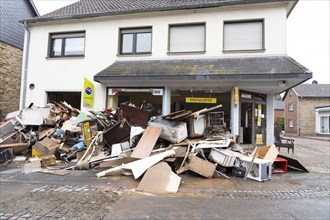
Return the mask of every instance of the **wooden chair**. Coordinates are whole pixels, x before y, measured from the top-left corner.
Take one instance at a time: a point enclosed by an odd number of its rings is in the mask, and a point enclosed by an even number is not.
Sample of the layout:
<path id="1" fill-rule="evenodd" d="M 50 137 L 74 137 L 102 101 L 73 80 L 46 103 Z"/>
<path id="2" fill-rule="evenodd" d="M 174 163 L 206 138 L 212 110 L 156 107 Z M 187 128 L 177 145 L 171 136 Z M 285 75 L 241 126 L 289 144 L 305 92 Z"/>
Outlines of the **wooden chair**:
<path id="1" fill-rule="evenodd" d="M 275 126 L 274 132 L 275 140 L 274 145 L 278 148 L 279 152 L 281 147 L 289 149 L 288 150 L 288 154 L 289 152 L 289 150 L 292 149 L 292 153 L 294 154 L 294 139 L 284 138 L 283 139 L 280 135 L 281 130 L 279 126 Z"/>

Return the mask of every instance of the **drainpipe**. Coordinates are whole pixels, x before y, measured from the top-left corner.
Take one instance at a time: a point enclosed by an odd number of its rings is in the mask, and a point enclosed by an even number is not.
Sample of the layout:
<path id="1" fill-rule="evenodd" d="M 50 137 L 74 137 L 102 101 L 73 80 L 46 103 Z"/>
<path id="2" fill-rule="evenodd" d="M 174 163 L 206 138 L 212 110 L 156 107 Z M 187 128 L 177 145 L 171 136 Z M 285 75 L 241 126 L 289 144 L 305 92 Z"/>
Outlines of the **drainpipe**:
<path id="1" fill-rule="evenodd" d="M 20 104 L 19 108 L 21 111 L 24 107 L 25 109 L 26 102 L 26 98 L 27 82 L 28 64 L 29 53 L 30 39 L 30 32 L 26 23 L 26 21 L 25 20 L 23 24 L 25 28 L 25 35 L 23 53 L 22 73 L 21 78 L 21 83 L 20 100 Z"/>

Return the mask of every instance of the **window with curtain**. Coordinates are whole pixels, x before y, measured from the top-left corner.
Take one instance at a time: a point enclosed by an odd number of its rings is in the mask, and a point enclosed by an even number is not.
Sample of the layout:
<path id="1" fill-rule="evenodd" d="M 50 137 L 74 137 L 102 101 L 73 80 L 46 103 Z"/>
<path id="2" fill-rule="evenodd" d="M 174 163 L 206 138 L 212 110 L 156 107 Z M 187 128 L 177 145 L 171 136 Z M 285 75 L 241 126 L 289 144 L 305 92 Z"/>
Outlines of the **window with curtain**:
<path id="1" fill-rule="evenodd" d="M 294 127 L 293 120 L 294 119 L 289 119 L 289 127 L 292 128 Z"/>
<path id="2" fill-rule="evenodd" d="M 330 116 L 321 116 L 320 119 L 320 132 L 323 133 L 327 134 L 330 133 Z"/>
<path id="3" fill-rule="evenodd" d="M 137 54 L 150 54 L 151 52 L 152 38 L 152 29 L 148 27 L 148 28 L 126 29 L 121 29 L 120 32 L 120 54 L 122 55 Z"/>
<path id="4" fill-rule="evenodd" d="M 187 25 L 171 25 L 169 28 L 169 49 L 168 47 L 169 52 L 174 52 L 172 53 L 181 52 L 204 52 L 205 50 L 205 24 L 191 24 Z"/>
<path id="5" fill-rule="evenodd" d="M 289 103 L 288 105 L 289 111 L 293 111 L 293 103 Z"/>
<path id="6" fill-rule="evenodd" d="M 236 21 L 224 22 L 224 34 L 223 51 L 233 51 L 256 50 L 264 50 L 264 30 L 263 20 L 256 20 L 254 21 L 242 21 L 238 22 Z"/>
<path id="7" fill-rule="evenodd" d="M 84 56 L 85 50 L 85 32 L 74 32 L 70 33 L 62 33 L 50 34 L 50 48 L 49 57 L 61 57 L 80 56 Z"/>

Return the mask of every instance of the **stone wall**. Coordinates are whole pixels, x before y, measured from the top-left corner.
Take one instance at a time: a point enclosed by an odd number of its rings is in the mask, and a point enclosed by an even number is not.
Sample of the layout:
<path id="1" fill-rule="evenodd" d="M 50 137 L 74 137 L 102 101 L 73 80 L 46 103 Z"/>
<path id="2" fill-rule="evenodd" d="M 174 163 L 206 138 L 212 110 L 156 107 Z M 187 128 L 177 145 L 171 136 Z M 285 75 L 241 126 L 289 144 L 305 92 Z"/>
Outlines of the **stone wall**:
<path id="1" fill-rule="evenodd" d="M 315 107 L 324 106 L 328 106 L 330 103 L 330 99 L 328 98 L 308 98 L 304 97 L 301 99 L 299 99 L 300 103 L 300 129 L 298 133 L 302 136 L 307 135 L 312 135 L 312 136 L 316 135 L 315 128 L 315 119 Z"/>
<path id="2" fill-rule="evenodd" d="M 0 112 L 2 116 L 6 116 L 7 113 L 19 110 L 20 87 L 21 83 L 21 77 L 22 63 L 23 51 L 20 49 L 12 46 L 1 41 L 0 42 Z"/>

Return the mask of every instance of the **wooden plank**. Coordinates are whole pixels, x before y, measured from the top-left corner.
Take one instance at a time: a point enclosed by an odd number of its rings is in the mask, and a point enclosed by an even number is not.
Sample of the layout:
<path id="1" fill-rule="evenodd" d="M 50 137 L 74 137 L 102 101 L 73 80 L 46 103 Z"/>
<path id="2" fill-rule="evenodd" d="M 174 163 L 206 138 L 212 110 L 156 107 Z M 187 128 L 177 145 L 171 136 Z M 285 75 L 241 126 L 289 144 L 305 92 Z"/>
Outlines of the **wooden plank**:
<path id="1" fill-rule="evenodd" d="M 203 176 L 207 178 L 212 178 L 216 168 L 216 164 L 214 164 L 206 160 L 204 160 L 196 156 L 193 156 L 189 161 L 188 165 L 188 169 Z"/>
<path id="2" fill-rule="evenodd" d="M 168 118 L 172 118 L 172 116 L 174 116 L 183 112 L 185 112 L 185 110 L 178 110 L 180 111 L 173 112 L 169 114 L 164 116 L 163 118 L 168 119 Z"/>
<path id="3" fill-rule="evenodd" d="M 188 111 L 185 111 L 172 117 L 171 116 L 171 120 L 182 119 L 186 118 L 193 112 L 190 110 L 186 110 Z"/>
<path id="4" fill-rule="evenodd" d="M 163 128 L 159 127 L 148 126 L 137 145 L 131 155 L 132 158 L 139 158 L 141 159 L 149 156 L 151 153 L 159 137 L 162 130 L 162 129 Z"/>
<path id="5" fill-rule="evenodd" d="M 146 170 L 160 161 L 167 157 L 171 156 L 175 154 L 175 152 L 173 149 L 145 158 L 126 164 L 100 172 L 95 175 L 98 177 L 100 177 L 108 175 L 114 172 L 120 171 L 124 169 L 128 169 L 132 170 L 133 175 L 135 179 L 139 178 Z"/>
<path id="6" fill-rule="evenodd" d="M 158 194 L 169 193 L 176 193 L 178 190 L 181 181 L 181 177 L 172 172 L 171 167 L 165 162 L 159 162 L 159 163 L 155 165 L 148 169 L 139 184 L 135 191 L 138 191 Z"/>
<path id="7" fill-rule="evenodd" d="M 128 163 L 132 162 L 136 160 L 135 158 L 127 157 L 123 158 L 119 158 L 121 159 L 116 158 L 106 161 L 102 162 L 101 161 L 99 166 L 102 168 L 108 167 L 117 166 Z"/>
<path id="8" fill-rule="evenodd" d="M 28 144 L 26 143 L 14 143 L 10 144 L 0 144 L 0 148 L 17 148 L 24 147 L 28 147 Z"/>
<path id="9" fill-rule="evenodd" d="M 62 176 L 70 174 L 70 173 L 69 171 L 61 170 L 54 170 L 42 169 L 38 172 L 40 172 L 48 174 L 58 175 Z"/>

